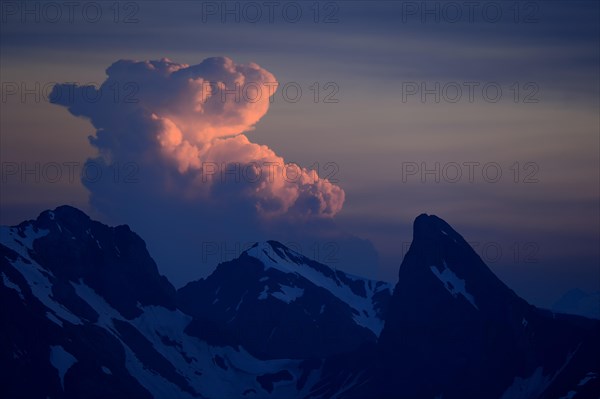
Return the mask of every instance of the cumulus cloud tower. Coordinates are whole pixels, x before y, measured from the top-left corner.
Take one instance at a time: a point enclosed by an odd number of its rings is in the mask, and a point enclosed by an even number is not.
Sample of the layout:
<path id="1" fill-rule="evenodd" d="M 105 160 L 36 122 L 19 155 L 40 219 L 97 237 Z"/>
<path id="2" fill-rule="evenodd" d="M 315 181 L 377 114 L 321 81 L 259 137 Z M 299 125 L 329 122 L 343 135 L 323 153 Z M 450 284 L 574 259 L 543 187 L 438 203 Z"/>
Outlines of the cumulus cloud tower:
<path id="1" fill-rule="evenodd" d="M 277 81 L 271 73 L 255 63 L 240 65 L 225 57 L 207 58 L 198 65 L 177 64 L 167 59 L 156 61 L 118 60 L 106 70 L 108 77 L 99 87 L 64 84 L 56 85 L 51 94 L 51 102 L 65 106 L 74 115 L 88 118 L 96 130 L 89 140 L 99 151 L 99 157 L 93 160 L 109 167 L 120 162 L 135 162 L 141 170 L 152 170 L 152 182 L 142 182 L 145 195 L 169 195 L 185 199 L 198 205 L 225 203 L 233 198 L 244 203 L 250 203 L 259 217 L 274 218 L 330 218 L 341 210 L 344 200 L 344 191 L 313 171 L 286 162 L 267 146 L 252 143 L 244 133 L 250 131 L 268 110 L 271 99 L 277 88 Z M 108 196 L 106 184 L 88 185 L 93 201 L 100 203 Z M 234 168 L 235 178 L 223 179 L 223 170 Z"/>

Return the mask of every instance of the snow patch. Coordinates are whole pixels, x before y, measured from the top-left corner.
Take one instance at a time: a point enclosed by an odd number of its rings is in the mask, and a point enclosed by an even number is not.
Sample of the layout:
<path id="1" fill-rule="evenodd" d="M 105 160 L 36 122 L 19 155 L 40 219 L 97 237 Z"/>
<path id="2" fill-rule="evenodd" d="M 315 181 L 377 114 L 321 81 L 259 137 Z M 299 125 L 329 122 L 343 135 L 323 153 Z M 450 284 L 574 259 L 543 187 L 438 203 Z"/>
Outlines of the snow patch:
<path id="1" fill-rule="evenodd" d="M 455 298 L 461 295 L 472 304 L 475 308 L 479 310 L 472 295 L 466 291 L 465 280 L 459 278 L 447 265 L 445 261 L 443 261 L 444 269 L 440 272 L 437 266 L 429 266 L 434 275 L 441 281 L 443 285 L 450 294 Z"/>
<path id="2" fill-rule="evenodd" d="M 190 394 L 182 391 L 179 387 L 145 366 L 137 357 L 134 352 L 121 338 L 118 332 L 114 327 L 112 319 L 116 319 L 129 322 L 115 309 L 109 304 L 90 287 L 80 281 L 73 285 L 77 294 L 93 308 L 99 316 L 96 324 L 103 327 L 116 338 L 120 341 L 125 351 L 126 359 L 125 364 L 128 371 L 143 386 L 158 397 L 193 398 Z M 179 323 L 175 324 L 172 319 L 162 315 L 153 309 L 164 309 L 165 312 L 170 312 L 163 308 L 143 308 L 144 313 L 132 322 L 152 343 L 156 349 L 164 345 L 154 329 L 164 324 L 167 331 L 180 328 L 182 332 L 185 327 L 181 327 L 181 320 L 187 324 L 190 320 L 180 316 Z M 172 334 L 164 334 L 170 338 Z M 151 335 L 148 330 L 154 331 Z M 179 358 L 183 357 L 179 353 Z"/>
<path id="3" fill-rule="evenodd" d="M 578 388 L 583 386 L 593 379 L 597 378 L 597 374 L 592 372 L 588 373 L 587 373 L 585 377 L 581 379 L 577 386 Z M 573 399 L 578 392 L 573 390 L 571 390 L 564 396 L 559 399 Z"/>
<path id="4" fill-rule="evenodd" d="M 26 237 L 23 237 L 17 233 L 15 228 L 11 228 L 7 226 L 0 226 L 0 241 L 6 246 L 16 252 L 24 258 L 29 260 L 29 250 L 33 250 L 33 245 L 34 241 L 49 234 L 49 230 L 35 228 L 29 223 L 24 229 L 23 234 Z"/>
<path id="5" fill-rule="evenodd" d="M 86 234 L 91 238 L 95 240 L 96 244 L 99 249 L 102 249 L 102 247 L 100 243 L 91 232 L 91 230 L 89 227 L 86 231 Z"/>
<path id="6" fill-rule="evenodd" d="M 266 300 L 268 297 L 268 288 L 270 288 L 266 285 L 265 284 L 263 291 L 259 294 L 258 299 L 259 300 Z"/>
<path id="7" fill-rule="evenodd" d="M 43 268 L 29 256 L 29 251 L 33 251 L 33 244 L 36 239 L 46 236 L 50 231 L 39 229 L 41 230 L 34 229 L 31 225 L 27 225 L 24 232 L 25 237 L 21 237 L 14 229 L 4 226 L 0 227 L 0 235 L 3 244 L 17 253 L 21 256 L 11 263 L 14 268 L 23 276 L 30 288 L 33 295 L 58 317 L 73 324 L 84 324 L 79 318 L 52 297 L 52 284 L 49 278 L 53 277 L 52 273 Z"/>
<path id="8" fill-rule="evenodd" d="M 283 385 L 276 385 L 273 394 L 260 397 L 304 397 L 310 387 L 309 383 L 303 390 L 304 394 L 296 390 L 295 385 L 299 375 L 298 368 L 300 361 L 296 360 L 282 359 L 262 361 L 258 360 L 246 352 L 243 348 L 221 347 L 210 347 L 206 342 L 187 335 L 184 331 L 193 318 L 177 310 L 170 310 L 156 306 L 145 306 L 140 316 L 130 321 L 152 344 L 154 348 L 174 366 L 178 373 L 185 377 L 189 383 L 196 392 L 202 392 L 203 397 L 211 398 L 234 397 L 243 397 L 243 392 L 250 388 L 260 393 L 262 389 L 256 379 L 258 375 L 277 372 L 285 368 L 293 374 L 297 373 L 293 384 Z M 228 366 L 227 370 L 214 366 L 213 359 L 217 356 L 221 357 Z M 157 395 L 157 397 L 182 397 L 184 395 Z M 170 343 L 166 342 L 160 337 L 169 337 Z M 151 382 L 147 381 L 141 385 L 150 386 Z M 144 379 L 150 379 L 151 375 L 145 375 Z M 135 372 L 142 375 L 141 369 Z M 132 361 L 131 367 L 135 366 Z"/>
<path id="9" fill-rule="evenodd" d="M 521 377 L 515 377 L 513 383 L 504 393 L 500 399 L 527 399 L 539 397 L 550 384 L 552 380 L 551 375 L 545 376 L 543 374 L 543 369 L 541 366 L 534 370 L 531 376 L 523 378 Z"/>
<path id="10" fill-rule="evenodd" d="M 269 286 L 265 285 L 262 292 L 258 295 L 258 300 L 266 300 L 270 296 L 271 296 L 288 304 L 303 296 L 304 292 L 304 289 L 280 284 L 279 287 L 279 291 L 273 292 L 269 292 Z M 241 304 L 241 300 L 237 307 Z"/>
<path id="11" fill-rule="evenodd" d="M 132 349 L 123 342 L 121 341 L 125 350 L 126 359 L 125 360 L 126 367 L 129 372 L 136 380 L 156 397 L 163 398 L 183 398 L 192 399 L 193 397 L 188 393 L 183 391 L 176 385 L 169 381 L 159 374 L 147 368 L 135 355 Z"/>
<path id="12" fill-rule="evenodd" d="M 62 346 L 58 345 L 56 346 L 50 346 L 50 361 L 53 366 L 58 370 L 61 386 L 64 390 L 64 377 L 66 373 L 77 361 L 77 359 L 63 348 Z"/>
<path id="13" fill-rule="evenodd" d="M 292 274 L 305 279 L 317 286 L 325 289 L 355 310 L 353 317 L 355 323 L 371 330 L 375 335 L 379 336 L 385 322 L 378 317 L 373 308 L 373 295 L 387 289 L 391 294 L 393 287 L 390 283 L 374 284 L 370 280 L 338 271 L 332 271 L 332 276 L 327 276 L 312 266 L 305 263 L 297 263 L 291 259 L 290 254 L 299 259 L 307 259 L 303 255 L 288 248 L 276 252 L 268 242 L 260 242 L 245 252 L 249 255 L 262 262 L 266 270 L 272 268 L 287 274 Z M 366 296 L 357 295 L 351 289 L 338 278 L 340 274 L 353 281 L 362 281 L 366 292 Z M 267 299 L 267 287 L 264 288 L 258 299 Z M 322 264 L 321 267 L 329 267 Z"/>
<path id="14" fill-rule="evenodd" d="M 53 322 L 61 327 L 63 327 L 63 324 L 61 320 L 57 318 L 54 314 L 50 312 L 46 312 L 46 317 Z"/>
<path id="15" fill-rule="evenodd" d="M 569 353 L 563 365 L 557 370 L 553 374 L 543 375 L 543 369 L 541 366 L 536 369 L 531 376 L 523 378 L 524 377 L 515 377 L 513 383 L 502 396 L 501 399 L 526 399 L 538 397 L 549 387 L 556 377 L 558 375 L 565 369 L 579 349 L 581 345 L 581 343 L 573 352 Z M 594 375 L 594 373 L 588 373 L 586 376 Z M 567 395 L 571 395 L 570 391 Z M 584 382 L 585 378 L 580 383 Z"/>
<path id="16" fill-rule="evenodd" d="M 586 384 L 590 381 L 594 379 L 598 378 L 598 374 L 593 372 L 590 372 L 579 382 L 578 387 L 584 386 Z"/>
<path id="17" fill-rule="evenodd" d="M 246 291 L 241 298 L 236 307 L 235 311 L 238 312 L 241 305 L 244 300 L 245 296 L 247 295 L 248 291 Z"/>
<path id="18" fill-rule="evenodd" d="M 296 287 L 292 287 L 284 285 L 280 285 L 280 290 L 283 292 L 277 292 L 271 293 L 272 296 L 288 304 L 303 296 L 304 290 L 300 288 Z"/>
<path id="19" fill-rule="evenodd" d="M 112 319 L 124 320 L 121 314 L 109 304 L 105 300 L 105 299 L 96 293 L 92 288 L 85 284 L 80 280 L 78 283 L 72 284 L 78 296 L 94 309 L 98 315 L 98 319 L 95 324 L 104 327 L 116 334 L 113 324 Z"/>
<path id="20" fill-rule="evenodd" d="M 577 393 L 576 391 L 570 391 L 564 396 L 558 399 L 573 399 Z"/>
<path id="21" fill-rule="evenodd" d="M 22 301 L 23 299 L 24 301 L 24 297 L 22 292 L 19 286 L 11 281 L 4 273 L 0 272 L 3 284 L 8 288 L 15 290 L 18 294 Z"/>

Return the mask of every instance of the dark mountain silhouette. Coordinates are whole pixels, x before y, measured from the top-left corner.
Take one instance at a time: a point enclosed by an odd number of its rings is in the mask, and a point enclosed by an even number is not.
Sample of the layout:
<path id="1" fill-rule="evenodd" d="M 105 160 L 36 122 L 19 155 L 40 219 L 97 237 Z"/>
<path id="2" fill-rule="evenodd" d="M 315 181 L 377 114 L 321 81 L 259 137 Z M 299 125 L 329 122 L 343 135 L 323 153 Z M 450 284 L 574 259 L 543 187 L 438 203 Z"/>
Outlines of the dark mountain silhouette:
<path id="1" fill-rule="evenodd" d="M 220 264 L 209 277 L 190 283 L 177 291 L 161 276 L 142 239 L 125 226 L 109 227 L 94 221 L 76 208 L 65 206 L 43 213 L 35 220 L 0 229 L 1 368 L 0 393 L 1 398 L 328 398 L 332 397 L 407 398 L 598 398 L 600 391 L 599 341 L 600 321 L 541 310 L 527 303 L 496 278 L 460 235 L 438 217 L 422 215 L 415 220 L 413 243 L 400 268 L 398 283 L 393 291 L 387 283 L 356 277 L 308 259 L 275 241 L 258 243 L 234 260 Z"/>
<path id="2" fill-rule="evenodd" d="M 600 354 L 598 342 L 600 323 L 580 317 L 558 314 L 536 308 L 519 297 L 496 277 L 464 239 L 445 222 L 436 216 L 420 215 L 414 222 L 413 242 L 400 268 L 399 277 L 390 306 L 389 313 L 379 344 L 380 362 L 375 379 L 379 382 L 381 397 L 392 397 L 396 391 L 413 398 L 442 397 L 446 399 L 457 398 L 558 398 L 573 392 L 572 397 L 597 397 L 600 390 Z"/>

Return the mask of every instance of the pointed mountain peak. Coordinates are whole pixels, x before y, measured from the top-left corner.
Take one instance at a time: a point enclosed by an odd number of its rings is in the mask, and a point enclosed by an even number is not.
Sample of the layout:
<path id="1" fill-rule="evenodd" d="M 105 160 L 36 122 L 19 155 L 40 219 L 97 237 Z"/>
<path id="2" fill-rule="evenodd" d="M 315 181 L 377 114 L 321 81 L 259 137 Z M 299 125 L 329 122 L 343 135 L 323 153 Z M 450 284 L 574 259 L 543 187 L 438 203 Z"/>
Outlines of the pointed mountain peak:
<path id="1" fill-rule="evenodd" d="M 413 242 L 400 267 L 398 292 L 414 301 L 425 300 L 437 306 L 449 300 L 457 305 L 477 310 L 484 308 L 498 308 L 515 299 L 515 294 L 501 281 L 494 274 L 464 238 L 442 219 L 434 215 L 421 214 L 414 221 Z"/>
<path id="2" fill-rule="evenodd" d="M 461 235 L 456 232 L 449 224 L 442 219 L 434 215 L 428 215 L 424 213 L 416 218 L 413 224 L 413 241 L 433 241 L 445 236 L 451 239 L 456 243 L 466 244 L 466 242 Z"/>
<path id="3" fill-rule="evenodd" d="M 267 268 L 272 267 L 279 268 L 283 266 L 295 266 L 303 264 L 311 263 L 312 261 L 301 254 L 293 250 L 279 242 L 272 240 L 258 242 L 244 252 L 245 254 L 261 261 Z"/>
<path id="4" fill-rule="evenodd" d="M 557 325 L 561 322 L 557 315 L 537 309 L 518 296 L 497 277 L 463 238 L 443 220 L 435 216 L 423 214 L 415 219 L 413 242 L 400 267 L 399 280 L 394 290 L 384 328 L 379 339 L 379 352 L 382 359 L 375 385 L 382 387 L 384 393 L 379 397 L 391 397 L 400 390 L 408 397 L 428 397 L 479 398 L 484 390 L 489 398 L 546 397 L 569 397 L 544 391 L 559 373 L 571 374 L 573 369 L 580 368 L 571 379 L 576 386 L 592 365 L 579 366 L 572 358 L 579 350 L 580 356 L 587 356 L 585 345 L 598 348 L 590 335 L 571 335 L 573 331 Z M 558 384 L 561 392 L 568 392 L 562 379 Z M 543 387 L 535 391 L 529 389 L 538 385 Z"/>
<path id="5" fill-rule="evenodd" d="M 435 266 L 440 272 L 446 269 L 452 269 L 456 266 L 465 269 L 456 263 L 462 264 L 466 261 L 476 267 L 486 267 L 475 252 L 461 235 L 454 230 L 449 224 L 442 219 L 434 215 L 421 214 L 415 220 L 413 224 L 413 241 L 401 267 L 400 272 L 404 269 L 415 267 L 427 266 L 427 268 Z M 464 275 L 464 269 L 458 273 Z"/>

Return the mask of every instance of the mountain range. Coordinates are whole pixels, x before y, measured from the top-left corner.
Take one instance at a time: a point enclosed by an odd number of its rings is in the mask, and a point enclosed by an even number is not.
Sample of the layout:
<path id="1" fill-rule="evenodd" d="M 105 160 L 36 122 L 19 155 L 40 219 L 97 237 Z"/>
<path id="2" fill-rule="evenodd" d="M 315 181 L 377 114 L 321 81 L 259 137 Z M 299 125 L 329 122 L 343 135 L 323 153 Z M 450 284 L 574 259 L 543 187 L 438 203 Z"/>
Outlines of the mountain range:
<path id="1" fill-rule="evenodd" d="M 600 395 L 600 321 L 541 309 L 527 303 L 494 275 L 468 243 L 441 218 L 423 214 L 414 221 L 413 242 L 401 265 L 397 285 L 352 275 L 307 258 L 276 241 L 258 242 L 235 259 L 218 265 L 212 274 L 176 290 L 159 271 L 143 240 L 126 225 L 110 227 L 91 219 L 74 207 L 63 206 L 40 213 L 37 219 L 0 229 L 0 335 L 0 398 L 323 398 L 598 399 Z"/>

